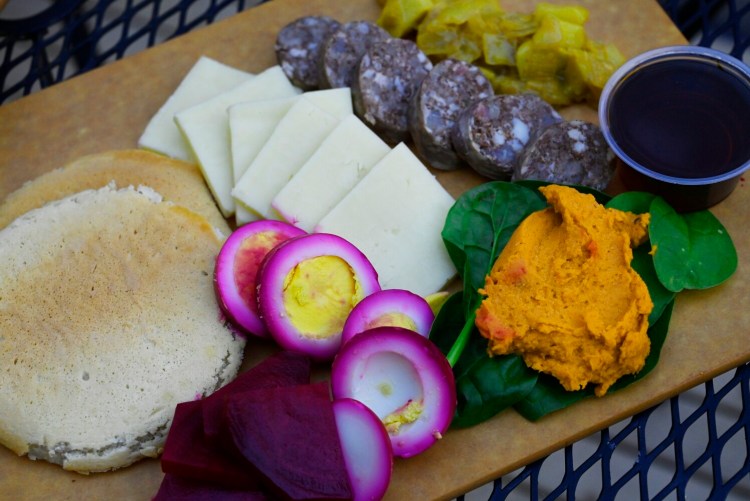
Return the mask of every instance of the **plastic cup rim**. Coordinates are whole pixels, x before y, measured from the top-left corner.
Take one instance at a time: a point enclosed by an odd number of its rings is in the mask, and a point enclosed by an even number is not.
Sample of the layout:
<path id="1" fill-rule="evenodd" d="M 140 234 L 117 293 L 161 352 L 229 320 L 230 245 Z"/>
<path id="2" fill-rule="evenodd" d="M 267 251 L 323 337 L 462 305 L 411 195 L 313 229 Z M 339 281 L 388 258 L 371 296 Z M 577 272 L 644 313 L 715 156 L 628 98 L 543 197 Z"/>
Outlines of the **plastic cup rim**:
<path id="1" fill-rule="evenodd" d="M 609 125 L 608 109 L 611 96 L 625 78 L 644 65 L 653 63 L 660 60 L 670 60 L 680 56 L 691 56 L 708 61 L 714 61 L 722 63 L 731 68 L 735 75 L 744 77 L 750 92 L 750 67 L 736 58 L 718 50 L 706 47 L 685 45 L 674 45 L 661 47 L 644 52 L 628 60 L 615 71 L 608 80 L 603 89 L 599 100 L 598 115 L 601 129 L 608 144 L 618 158 L 631 168 L 643 174 L 656 180 L 679 185 L 704 185 L 713 184 L 732 179 L 740 175 L 750 167 L 750 158 L 740 165 L 729 171 L 714 176 L 698 178 L 688 178 L 666 175 L 650 169 L 633 160 L 617 143 L 612 136 Z"/>

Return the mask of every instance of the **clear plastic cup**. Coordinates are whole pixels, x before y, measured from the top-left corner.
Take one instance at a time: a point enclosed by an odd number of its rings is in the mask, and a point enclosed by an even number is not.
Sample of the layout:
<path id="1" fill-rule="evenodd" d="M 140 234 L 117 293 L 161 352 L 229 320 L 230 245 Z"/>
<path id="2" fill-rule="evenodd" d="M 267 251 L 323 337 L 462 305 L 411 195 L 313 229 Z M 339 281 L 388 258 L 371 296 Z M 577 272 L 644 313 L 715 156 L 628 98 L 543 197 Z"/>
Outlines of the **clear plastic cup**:
<path id="1" fill-rule="evenodd" d="M 603 89 L 598 110 L 601 130 L 618 160 L 618 172 L 626 189 L 651 192 L 661 196 L 677 209 L 684 212 L 707 208 L 723 200 L 735 189 L 741 176 L 750 166 L 750 67 L 733 57 L 714 49 L 692 46 L 669 46 L 648 51 L 629 60 L 614 73 Z"/>

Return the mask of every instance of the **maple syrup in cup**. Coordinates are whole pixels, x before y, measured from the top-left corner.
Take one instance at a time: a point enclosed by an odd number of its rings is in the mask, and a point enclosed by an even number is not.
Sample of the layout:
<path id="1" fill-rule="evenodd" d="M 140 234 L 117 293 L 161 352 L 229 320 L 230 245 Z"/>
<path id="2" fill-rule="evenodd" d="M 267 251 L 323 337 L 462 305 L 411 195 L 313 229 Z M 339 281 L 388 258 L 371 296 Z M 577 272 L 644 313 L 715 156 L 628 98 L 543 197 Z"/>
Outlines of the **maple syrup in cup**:
<path id="1" fill-rule="evenodd" d="M 614 73 L 603 89 L 599 104 L 599 121 L 606 140 L 618 159 L 618 173 L 627 189 L 659 194 L 676 209 L 683 212 L 704 209 L 721 201 L 733 191 L 742 175 L 750 166 L 750 68 L 739 60 L 717 50 L 692 46 L 668 46 L 646 52 L 628 61 Z"/>

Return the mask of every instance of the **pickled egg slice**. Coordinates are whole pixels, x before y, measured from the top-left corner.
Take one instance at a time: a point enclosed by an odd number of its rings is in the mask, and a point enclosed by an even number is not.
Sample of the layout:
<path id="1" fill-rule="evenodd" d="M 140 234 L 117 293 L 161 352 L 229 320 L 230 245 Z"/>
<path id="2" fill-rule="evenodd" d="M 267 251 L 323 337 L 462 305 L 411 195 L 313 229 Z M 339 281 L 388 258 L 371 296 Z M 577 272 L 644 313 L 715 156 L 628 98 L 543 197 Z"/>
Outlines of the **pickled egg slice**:
<path id="1" fill-rule="evenodd" d="M 376 271 L 366 256 L 347 240 L 333 234 L 315 233 L 294 238 L 279 245 L 268 254 L 262 263 L 259 280 L 258 301 L 260 316 L 265 323 L 272 338 L 284 349 L 304 353 L 318 361 L 330 360 L 339 350 L 344 323 L 352 310 L 361 300 L 380 289 Z"/>
<path id="2" fill-rule="evenodd" d="M 365 298 L 354 307 L 345 324 L 342 334 L 342 343 L 345 343 L 355 335 L 366 330 L 380 326 L 393 326 L 406 328 L 428 337 L 435 316 L 431 307 L 425 299 L 418 295 L 404 289 L 385 289 L 374 293 Z"/>
<path id="3" fill-rule="evenodd" d="M 382 421 L 390 437 L 394 456 L 401 457 L 410 457 L 425 451 L 444 435 L 452 421 L 457 404 L 454 377 L 451 368 L 443 354 L 430 340 L 413 331 L 399 327 L 377 327 L 356 335 L 343 345 L 333 361 L 331 375 L 331 388 L 334 399 L 352 398 L 361 402 L 372 410 Z"/>
<path id="4" fill-rule="evenodd" d="M 270 220 L 262 220 L 249 223 L 240 227 L 231 234 L 224 243 L 217 257 L 214 273 L 214 284 L 220 306 L 232 324 L 242 330 L 260 337 L 268 337 L 267 330 L 258 313 L 256 290 L 257 275 L 265 256 L 280 243 L 294 237 L 306 234 L 306 232 L 288 223 Z"/>

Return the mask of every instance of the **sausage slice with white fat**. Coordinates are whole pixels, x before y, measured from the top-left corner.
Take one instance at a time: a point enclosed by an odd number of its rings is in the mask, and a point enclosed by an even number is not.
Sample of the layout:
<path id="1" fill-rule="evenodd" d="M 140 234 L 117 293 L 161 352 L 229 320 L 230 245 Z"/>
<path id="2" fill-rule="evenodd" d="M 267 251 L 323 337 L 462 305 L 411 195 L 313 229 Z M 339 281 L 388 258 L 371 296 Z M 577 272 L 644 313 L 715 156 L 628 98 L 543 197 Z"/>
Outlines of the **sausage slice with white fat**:
<path id="1" fill-rule="evenodd" d="M 330 35 L 324 43 L 319 62 L 320 66 L 319 84 L 321 88 L 336 88 L 351 87 L 356 74 L 357 66 L 365 51 L 373 45 L 391 36 L 384 29 L 369 21 L 354 21 L 343 24 Z"/>
<path id="2" fill-rule="evenodd" d="M 477 67 L 469 63 L 451 58 L 438 62 L 423 80 L 410 106 L 409 125 L 411 136 L 419 156 L 433 167 L 445 170 L 453 170 L 463 165 L 453 147 L 451 140 L 451 131 L 459 114 L 475 101 L 489 97 L 494 94 L 491 83 Z"/>
<path id="3" fill-rule="evenodd" d="M 389 38 L 370 47 L 364 54 L 359 64 L 356 77 L 352 85 L 353 106 L 356 114 L 388 143 L 392 145 L 409 139 L 408 120 L 408 107 L 421 82 L 432 68 L 432 63 L 424 53 L 410 40 L 395 38 Z"/>
<path id="4" fill-rule="evenodd" d="M 535 94 L 498 95 L 477 101 L 460 114 L 452 131 L 452 141 L 458 155 L 480 174 L 491 179 L 509 179 L 517 162 L 518 156 L 527 144 L 549 125 L 563 120 L 553 107 Z"/>
<path id="5" fill-rule="evenodd" d="M 615 172 L 614 154 L 609 148 L 599 127 L 594 124 L 578 120 L 555 124 L 549 127 L 527 147 L 521 156 L 512 176 L 513 180 L 531 179 L 563 184 L 575 184 L 587 186 L 599 190 L 604 190 L 609 184 Z"/>
<path id="6" fill-rule="evenodd" d="M 275 43 L 275 51 L 278 62 L 286 75 L 293 84 L 303 90 L 313 90 L 319 88 L 319 76 L 318 63 L 324 43 L 329 36 L 340 26 L 339 22 L 327 16 L 304 16 L 288 24 L 278 33 Z"/>

